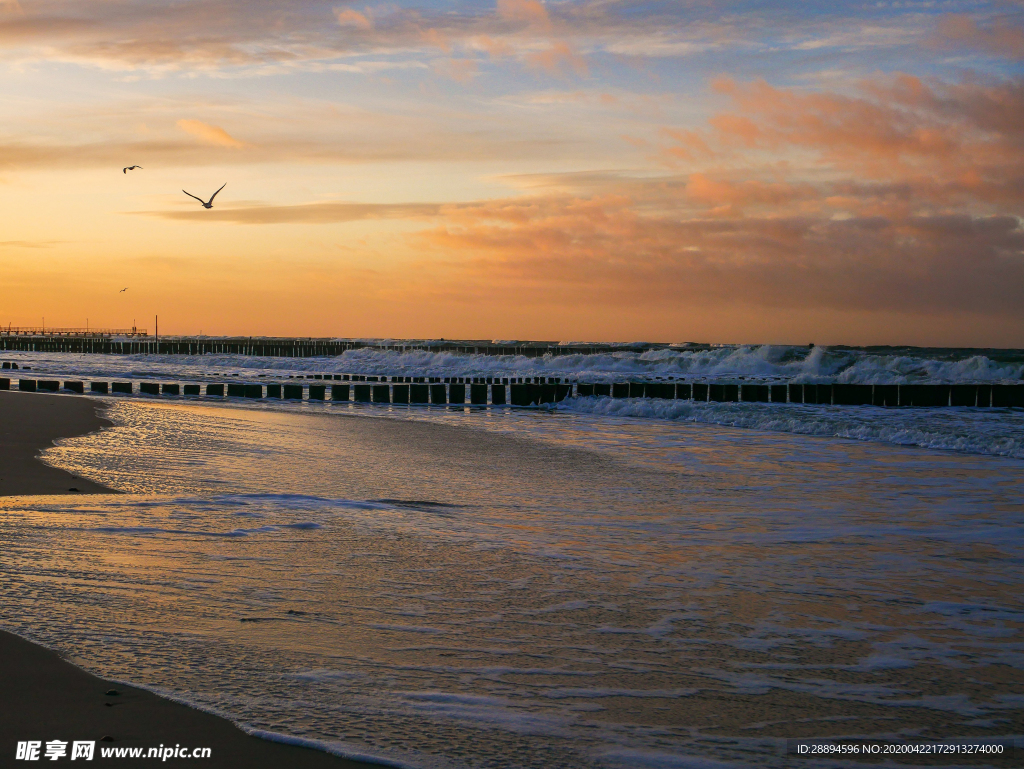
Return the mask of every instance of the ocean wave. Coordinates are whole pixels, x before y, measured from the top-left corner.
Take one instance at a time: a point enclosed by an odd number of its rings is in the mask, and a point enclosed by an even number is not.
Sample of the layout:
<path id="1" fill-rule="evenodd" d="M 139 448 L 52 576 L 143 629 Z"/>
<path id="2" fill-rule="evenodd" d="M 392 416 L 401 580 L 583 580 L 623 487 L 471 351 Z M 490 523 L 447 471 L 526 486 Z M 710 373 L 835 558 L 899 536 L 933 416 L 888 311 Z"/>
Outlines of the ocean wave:
<path id="1" fill-rule="evenodd" d="M 883 442 L 899 445 L 1024 459 L 1024 414 L 1018 410 L 998 409 L 887 409 L 861 406 L 857 407 L 815 406 L 796 404 L 712 403 L 672 400 L 598 397 L 571 398 L 549 407 L 554 410 L 588 415 L 683 421 L 776 432 Z"/>
<path id="2" fill-rule="evenodd" d="M 59 377 L 205 379 L 230 376 L 279 378 L 314 373 L 384 375 L 477 377 L 482 376 L 549 376 L 593 382 L 623 381 L 629 378 L 663 378 L 720 380 L 757 379 L 813 383 L 822 382 L 885 384 L 981 382 L 990 383 L 1020 382 L 1024 375 L 1024 351 L 985 351 L 963 348 L 933 350 L 920 348 L 864 349 L 770 345 L 717 347 L 708 349 L 664 348 L 643 351 L 624 345 L 615 351 L 592 354 L 546 355 L 538 358 L 519 355 L 499 356 L 419 349 L 401 352 L 371 347 L 348 351 L 336 357 L 286 358 L 233 355 L 92 355 L 14 352 L 4 353 L 4 358 L 32 366 L 32 371 Z"/>

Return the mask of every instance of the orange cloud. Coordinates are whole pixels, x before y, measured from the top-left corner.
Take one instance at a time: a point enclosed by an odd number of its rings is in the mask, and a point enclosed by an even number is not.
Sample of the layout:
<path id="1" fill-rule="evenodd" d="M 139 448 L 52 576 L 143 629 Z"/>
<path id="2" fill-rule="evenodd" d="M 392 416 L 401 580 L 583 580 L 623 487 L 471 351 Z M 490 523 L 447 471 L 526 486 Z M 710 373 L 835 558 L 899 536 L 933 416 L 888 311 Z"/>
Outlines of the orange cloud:
<path id="1" fill-rule="evenodd" d="M 486 35 L 481 35 L 473 39 L 474 46 L 485 51 L 492 58 L 499 58 L 511 55 L 515 51 L 510 45 L 503 41 L 492 38 Z"/>
<path id="2" fill-rule="evenodd" d="M 715 115 L 708 123 L 712 131 L 698 135 L 679 133 L 678 146 L 666 148 L 664 154 L 691 160 L 695 155 L 692 147 L 700 137 L 714 152 L 740 149 L 768 151 L 781 155 L 791 152 L 815 152 L 819 163 L 865 178 L 887 179 L 932 177 L 934 181 L 967 189 L 966 179 L 978 190 L 1003 188 L 1006 193 L 1024 176 L 1024 126 L 1018 116 L 1024 113 L 1024 82 L 1017 80 L 985 83 L 967 82 L 956 84 L 927 82 L 905 74 L 862 83 L 857 93 L 812 92 L 776 88 L 763 81 L 741 84 L 721 79 L 712 84 L 716 91 L 730 96 L 737 111 Z"/>
<path id="3" fill-rule="evenodd" d="M 497 12 L 500 17 L 510 22 L 524 23 L 528 25 L 548 29 L 551 25 L 551 21 L 545 6 L 537 0 L 497 0 Z"/>
<path id="4" fill-rule="evenodd" d="M 704 157 L 712 157 L 715 153 L 700 134 L 692 130 L 662 128 L 661 133 L 677 142 L 677 144 L 664 150 L 665 154 L 672 158 L 684 160 L 692 160 L 699 156 Z"/>
<path id="5" fill-rule="evenodd" d="M 339 24 L 342 26 L 354 27 L 359 29 L 368 30 L 373 28 L 373 22 L 368 16 L 351 8 L 346 8 L 342 9 L 334 9 L 334 13 Z"/>
<path id="6" fill-rule="evenodd" d="M 1024 249 L 1024 231 L 1015 217 L 954 215 L 854 218 L 756 216 L 722 219 L 645 213 L 627 196 L 607 194 L 588 198 L 562 195 L 481 203 L 443 212 L 443 224 L 416 236 L 420 248 L 433 249 L 450 261 L 457 280 L 480 281 L 510 294 L 538 291 L 565 301 L 585 294 L 593 304 L 657 307 L 742 305 L 793 309 L 808 308 L 866 312 L 969 313 L 999 317 L 1016 324 L 1024 323 L 1024 261 L 1004 259 L 1003 254 Z"/>
<path id="7" fill-rule="evenodd" d="M 508 301 L 615 308 L 656 307 L 667 313 L 682 305 L 720 312 L 727 306 L 830 314 L 861 313 L 876 317 L 971 318 L 993 330 L 1003 323 L 1007 342 L 1024 330 L 1024 235 L 1019 205 L 1024 196 L 1024 83 L 1018 81 L 945 83 L 898 76 L 862 83 L 856 90 L 840 93 L 775 88 L 765 83 L 716 82 L 715 88 L 732 99 L 734 111 L 711 119 L 706 130 L 664 128 L 660 134 L 689 163 L 714 162 L 720 167 L 683 176 L 634 177 L 612 174 L 555 174 L 530 187 L 544 194 L 442 207 L 438 224 L 414 236 L 416 246 L 449 263 L 450 279 Z"/>
<path id="8" fill-rule="evenodd" d="M 585 76 L 588 72 L 588 66 L 586 60 L 581 56 L 567 43 L 563 41 L 556 41 L 548 49 L 526 56 L 526 62 L 533 67 L 543 69 L 553 74 L 560 74 L 564 67 L 568 67 L 581 76 Z"/>
<path id="9" fill-rule="evenodd" d="M 447 53 L 451 53 L 452 46 L 448 39 L 440 30 L 433 28 L 420 31 L 420 36 L 422 41 Z"/>
<path id="10" fill-rule="evenodd" d="M 333 224 L 376 219 L 416 219 L 436 216 L 442 208 L 437 204 L 421 204 L 409 203 L 387 204 L 337 203 L 313 203 L 287 206 L 251 206 L 236 208 L 222 208 L 199 212 L 201 216 L 195 216 L 196 211 L 149 211 L 135 212 L 140 215 L 172 220 L 200 222 L 226 222 L 251 225 L 300 223 L 309 224 Z"/>
<path id="11" fill-rule="evenodd" d="M 178 120 L 176 125 L 184 131 L 198 138 L 204 142 L 215 145 L 240 149 L 246 147 L 246 144 L 234 138 L 223 129 L 217 126 L 210 125 L 198 120 L 190 119 Z"/>
<path id="12" fill-rule="evenodd" d="M 710 125 L 717 129 L 720 135 L 730 137 L 748 147 L 756 146 L 761 136 L 759 127 L 750 119 L 742 116 L 722 114 L 714 117 L 709 120 Z"/>
<path id="13" fill-rule="evenodd" d="M 779 182 L 768 183 L 757 180 L 746 180 L 739 182 L 723 179 L 715 179 L 700 173 L 691 174 L 685 186 L 685 196 L 689 200 L 700 205 L 718 208 L 724 207 L 731 213 L 744 206 L 755 204 L 769 206 L 776 210 L 788 203 L 800 199 L 816 198 L 821 193 L 810 184 L 799 184 Z"/>
<path id="14" fill-rule="evenodd" d="M 1024 31 L 1012 17 L 1002 17 L 989 26 L 980 27 L 975 20 L 965 14 L 946 14 L 939 21 L 935 35 L 932 40 L 933 45 L 943 48 L 956 48 L 967 47 L 1014 59 L 1024 59 Z"/>

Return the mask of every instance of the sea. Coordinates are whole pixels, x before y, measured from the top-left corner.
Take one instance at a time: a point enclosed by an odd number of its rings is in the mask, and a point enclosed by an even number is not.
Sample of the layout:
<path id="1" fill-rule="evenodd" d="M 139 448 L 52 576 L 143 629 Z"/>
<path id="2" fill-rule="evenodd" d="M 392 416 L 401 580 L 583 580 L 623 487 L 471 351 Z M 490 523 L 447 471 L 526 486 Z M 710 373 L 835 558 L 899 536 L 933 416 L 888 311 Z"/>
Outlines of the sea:
<path id="1" fill-rule="evenodd" d="M 123 492 L 116 495 L 0 498 L 0 626 L 48 646 L 88 670 L 225 716 L 256 735 L 387 765 L 415 769 L 522 767 L 675 768 L 901 766 L 899 755 L 867 760 L 793 755 L 789 740 L 870 739 L 911 742 L 986 738 L 1021 743 L 1024 723 L 1024 409 L 907 409 L 581 397 L 530 409 L 68 395 L 95 399 L 113 426 L 43 451 L 42 461 Z M 1019 382 L 1024 375 L 1024 351 L 750 347 L 525 357 L 363 349 L 326 359 L 2 353 L 34 377 L 221 381 L 341 373 L 431 376 L 557 376 L 595 382 L 670 376 L 678 380 L 896 383 Z M 913 756 L 914 765 L 1013 765 L 1006 757 L 975 755 L 950 761 Z"/>

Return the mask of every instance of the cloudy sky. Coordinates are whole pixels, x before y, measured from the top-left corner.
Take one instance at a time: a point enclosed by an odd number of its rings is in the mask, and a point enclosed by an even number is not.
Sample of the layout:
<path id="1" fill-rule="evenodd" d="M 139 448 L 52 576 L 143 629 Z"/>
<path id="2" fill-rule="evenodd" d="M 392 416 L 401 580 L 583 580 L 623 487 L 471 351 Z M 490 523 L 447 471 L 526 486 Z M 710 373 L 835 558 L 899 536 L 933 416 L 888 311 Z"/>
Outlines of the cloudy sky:
<path id="1" fill-rule="evenodd" d="M 0 321 L 16 325 L 150 327 L 159 313 L 161 333 L 490 338 L 1024 346 L 1024 1 L 924 2 L 605 0 L 400 0 L 379 3 L 285 0 L 0 0 Z M 226 182 L 212 210 L 204 210 L 181 189 L 205 198 Z"/>

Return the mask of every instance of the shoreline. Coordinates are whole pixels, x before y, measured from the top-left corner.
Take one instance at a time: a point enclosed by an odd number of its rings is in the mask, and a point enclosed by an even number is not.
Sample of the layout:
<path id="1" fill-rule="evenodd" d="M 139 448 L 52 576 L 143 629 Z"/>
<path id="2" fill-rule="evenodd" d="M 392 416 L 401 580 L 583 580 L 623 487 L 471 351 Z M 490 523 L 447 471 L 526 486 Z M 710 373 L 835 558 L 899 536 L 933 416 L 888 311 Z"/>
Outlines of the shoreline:
<path id="1" fill-rule="evenodd" d="M 56 440 L 84 435 L 98 431 L 113 424 L 96 412 L 104 408 L 93 399 L 12 391 L 0 391 L 0 496 L 95 494 L 116 494 L 120 492 L 43 463 L 39 457 L 42 451 L 53 446 Z"/>
<path id="2" fill-rule="evenodd" d="M 154 759 L 102 758 L 102 748 L 153 748 L 178 745 L 189 748 L 211 748 L 211 756 L 197 760 L 199 766 L 232 769 L 250 767 L 295 767 L 299 769 L 364 769 L 372 764 L 345 759 L 317 749 L 260 738 L 247 733 L 227 719 L 163 697 L 143 689 L 104 680 L 74 665 L 56 652 L 0 628 L 0 708 L 6 716 L 0 721 L 0 757 L 14 759 L 19 741 L 39 741 L 62 740 L 70 746 L 75 740 L 95 741 L 95 760 L 102 764 L 112 761 L 119 765 L 152 765 Z M 166 764 L 197 763 L 195 757 L 168 758 Z"/>
<path id="3" fill-rule="evenodd" d="M 143 689 L 104 680 L 72 664 L 59 653 L 0 628 L 0 726 L 0 765 L 15 760 L 18 741 L 41 741 L 40 760 L 48 740 L 67 741 L 68 757 L 74 740 L 95 741 L 95 760 L 100 763 L 115 762 L 117 766 L 152 765 L 155 759 L 101 758 L 101 748 L 150 748 L 179 745 L 212 749 L 211 757 L 198 759 L 199 766 L 230 769 L 252 767 L 295 767 L 299 769 L 356 769 L 374 765 L 342 758 L 314 748 L 251 736 L 227 719 L 163 697 Z M 88 434 L 112 424 L 96 412 L 104 408 L 93 399 L 0 391 L 0 496 L 116 494 L 120 492 L 42 463 L 38 454 L 58 439 Z M 198 760 L 182 757 L 166 759 L 169 765 Z"/>

